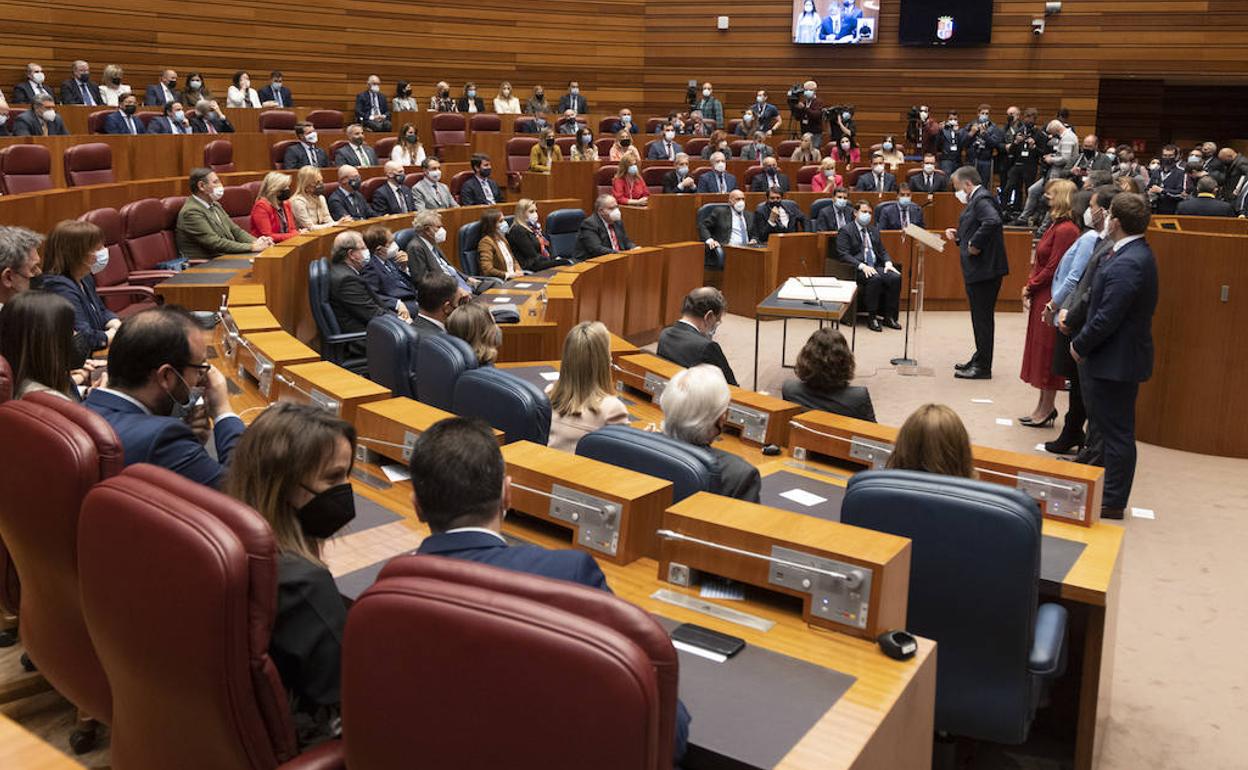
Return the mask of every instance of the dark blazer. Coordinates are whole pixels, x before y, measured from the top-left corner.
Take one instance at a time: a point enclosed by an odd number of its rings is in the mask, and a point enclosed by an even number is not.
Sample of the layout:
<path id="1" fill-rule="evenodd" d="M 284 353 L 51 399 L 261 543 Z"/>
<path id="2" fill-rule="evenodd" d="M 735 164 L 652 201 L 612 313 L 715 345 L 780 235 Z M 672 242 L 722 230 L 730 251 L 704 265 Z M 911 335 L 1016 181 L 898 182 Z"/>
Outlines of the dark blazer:
<path id="1" fill-rule="evenodd" d="M 387 308 L 359 274 L 344 263 L 331 264 L 329 276 L 329 300 L 342 333 L 366 332 L 368 322 L 373 318 L 391 312 L 392 308 Z M 367 353 L 364 341 L 360 340 L 347 344 L 346 349 L 346 357 L 362 357 Z"/>
<path id="2" fill-rule="evenodd" d="M 678 185 L 681 179 L 674 169 L 665 174 L 662 181 L 663 192 L 669 194 L 692 193 L 698 192 L 696 184 L 692 188 L 686 189 L 679 188 Z"/>
<path id="3" fill-rule="evenodd" d="M 758 469 L 742 458 L 714 447 L 703 447 L 714 456 L 719 476 L 719 484 L 715 492 L 724 496 L 755 503 L 760 503 L 761 479 Z"/>
<path id="4" fill-rule="evenodd" d="M 439 327 L 425 318 L 413 312 L 412 317 L 412 327 L 422 334 L 442 334 L 446 333 L 445 329 Z"/>
<path id="5" fill-rule="evenodd" d="M 352 190 L 345 184 L 340 184 L 327 198 L 327 204 L 332 218 L 336 221 L 345 216 L 350 216 L 355 219 L 366 219 L 374 216 L 368 203 L 360 192 Z"/>
<path id="6" fill-rule="evenodd" d="M 1008 274 L 1009 270 L 1004 241 L 1001 215 L 996 203 L 986 187 L 982 186 L 975 190 L 960 216 L 957 228 L 957 242 L 960 248 L 960 257 L 965 283 L 969 284 L 991 280 Z M 969 246 L 975 246 L 981 251 L 977 256 L 969 253 Z"/>
<path id="7" fill-rule="evenodd" d="M 713 207 L 697 221 L 699 238 L 704 241 L 711 237 L 722 245 L 728 245 L 730 241 L 733 223 L 732 218 L 734 213 L 729 205 Z M 742 213 L 748 237 L 752 241 L 757 241 L 757 228 L 754 216 L 747 211 Z"/>
<path id="8" fill-rule="evenodd" d="M 371 91 L 366 90 L 356 95 L 355 106 L 356 120 L 360 122 L 367 121 L 372 113 L 372 98 L 374 95 Z M 390 112 L 388 101 L 386 97 L 383 93 L 375 94 L 379 108 L 380 114 L 384 117 L 388 117 Z"/>
<path id="9" fill-rule="evenodd" d="M 104 134 L 144 134 L 146 131 L 143 121 L 136 114 L 131 117 L 133 124 L 134 131 L 132 132 L 127 124 L 125 115 L 119 111 L 114 111 L 106 116 L 102 128 Z"/>
<path id="10" fill-rule="evenodd" d="M 702 193 L 719 193 L 717 174 L 713 170 L 703 174 L 698 180 L 697 187 L 697 192 Z M 723 172 L 725 186 L 725 192 L 730 192 L 737 189 L 737 181 L 735 175 L 727 171 Z"/>
<path id="11" fill-rule="evenodd" d="M 81 285 L 68 276 L 44 274 L 41 278 L 41 288 L 67 299 L 74 308 L 74 331 L 90 344 L 92 350 L 98 350 L 107 347 L 108 343 L 104 328 L 108 322 L 116 318 L 116 314 L 106 307 L 97 293 L 94 277 L 88 274 L 81 280 Z"/>
<path id="12" fill-rule="evenodd" d="M 1146 241 L 1142 238 L 1128 244 L 1115 254 L 1103 257 L 1094 277 L 1088 309 L 1088 320 L 1072 342 L 1072 346 L 1085 360 L 1085 367 L 1091 377 L 1124 382 L 1144 382 L 1151 376 L 1154 354 L 1151 325 L 1158 298 L 1158 277 L 1156 260 Z"/>
<path id="13" fill-rule="evenodd" d="M 877 189 L 875 175 L 869 172 L 861 175 L 858 179 L 854 189 L 857 191 L 870 192 L 895 192 L 897 188 L 896 179 L 895 175 L 886 171 L 882 174 L 883 182 L 883 189 Z"/>
<path id="14" fill-rule="evenodd" d="M 822 209 L 815 221 L 815 232 L 823 232 L 838 231 L 841 227 L 854 221 L 855 213 L 851 204 L 839 209 L 834 205 L 829 205 Z"/>
<path id="15" fill-rule="evenodd" d="M 932 174 L 930 185 L 925 174 L 920 169 L 920 171 L 910 175 L 908 179 L 911 189 L 915 192 L 944 192 L 947 188 L 948 181 L 945 175 L 937 171 Z"/>
<path id="16" fill-rule="evenodd" d="M 296 711 L 311 712 L 320 706 L 334 706 L 340 702 L 340 667 L 342 640 L 348 611 L 330 572 L 324 566 L 316 565 L 294 553 L 280 553 L 277 564 L 278 586 L 276 611 L 268 650 L 285 688 L 294 698 Z"/>
<path id="17" fill-rule="evenodd" d="M 208 124 L 210 121 L 218 134 L 234 133 L 235 129 L 226 117 L 222 115 L 214 115 L 204 118 L 192 113 L 188 118 L 194 133 L 211 133 L 208 129 Z"/>
<path id="18" fill-rule="evenodd" d="M 880 230 L 902 230 L 901 213 L 900 203 L 893 201 L 885 201 L 876 210 L 876 224 Z M 910 203 L 907 208 L 910 223 L 922 228 L 924 224 L 922 208 L 916 204 Z"/>
<path id="19" fill-rule="evenodd" d="M 462 205 L 481 205 L 489 203 L 482 188 L 482 180 L 473 174 L 464 182 L 460 189 L 460 201 Z M 497 183 L 490 177 L 484 180 L 491 190 L 496 204 L 505 200 L 504 194 Z"/>
<path id="20" fill-rule="evenodd" d="M 1231 203 L 1216 198 L 1211 195 L 1199 195 L 1180 202 L 1175 213 L 1181 215 L 1220 216 L 1234 216 L 1234 208 Z"/>
<path id="21" fill-rule="evenodd" d="M 38 136 L 43 135 L 44 120 L 32 110 L 26 110 L 16 115 L 13 120 L 12 135 L 17 136 Z M 69 134 L 60 115 L 56 115 L 56 119 L 47 125 L 48 135 L 65 135 Z"/>
<path id="22" fill-rule="evenodd" d="M 334 157 L 333 162 L 335 167 L 344 165 L 361 166 L 359 159 L 356 154 L 355 147 L 349 144 L 339 148 Z M 374 166 L 379 165 L 377 156 L 375 150 L 366 143 L 361 147 L 368 161 L 365 165 Z"/>
<path id="23" fill-rule="evenodd" d="M 1093 252 L 1087 263 L 1075 289 L 1069 293 L 1062 304 L 1062 308 L 1067 311 L 1066 325 L 1069 330 L 1070 339 L 1079 334 L 1088 317 L 1088 308 L 1093 282 L 1101 261 L 1112 247 L 1112 242 L 1104 238 L 1099 238 L 1094 245 Z"/>
<path id="24" fill-rule="evenodd" d="M 268 101 L 277 101 L 272 83 L 271 83 L 258 90 L 257 96 L 262 104 Z M 283 108 L 294 106 L 292 95 L 288 88 L 282 86 L 278 89 L 281 93 L 281 104 Z"/>
<path id="25" fill-rule="evenodd" d="M 711 364 L 721 369 L 728 384 L 734 386 L 738 384 L 734 374 L 719 344 L 708 338 L 691 325 L 679 320 L 661 331 L 656 352 L 658 356 L 686 368 L 702 364 Z"/>
<path id="26" fill-rule="evenodd" d="M 283 168 L 289 170 L 296 170 L 307 165 L 311 165 L 308 154 L 309 146 L 301 141 L 293 145 L 288 146 L 283 155 Z M 312 146 L 310 149 L 318 167 L 328 167 L 329 163 L 328 156 L 325 150 L 317 146 Z"/>
<path id="27" fill-rule="evenodd" d="M 965 151 L 968 137 L 965 129 L 953 130 L 943 126 L 935 138 L 935 143 L 938 159 L 942 161 L 952 161 L 960 165 L 964 150 Z"/>
<path id="28" fill-rule="evenodd" d="M 381 258 L 374 254 L 368 265 L 363 269 L 360 276 L 372 291 L 379 297 L 386 308 L 394 310 L 396 301 L 402 301 L 413 316 L 418 312 L 416 302 L 416 288 L 408 273 L 391 260 Z"/>
<path id="29" fill-rule="evenodd" d="M 500 536 L 474 531 L 431 534 L 422 541 L 417 553 L 423 555 L 436 555 L 482 563 L 513 570 L 572 582 L 603 590 L 609 590 L 605 577 L 592 557 L 587 552 L 568 549 L 553 550 L 530 545 L 509 546 Z"/>
<path id="30" fill-rule="evenodd" d="M 774 227 L 770 222 L 770 209 L 765 202 L 758 207 L 754 213 L 755 221 L 755 229 L 758 234 L 758 240 L 765 243 L 771 234 L 778 233 L 805 232 L 808 228 L 808 221 L 796 203 L 788 200 L 781 200 L 781 206 L 788 214 L 789 220 L 787 226 L 781 226 L 778 222 Z"/>
<path id="31" fill-rule="evenodd" d="M 817 391 L 795 377 L 785 381 L 782 386 L 782 400 L 800 404 L 810 409 L 826 411 L 853 418 L 873 422 L 877 422 L 868 389 L 864 387 L 848 386 L 836 391 Z"/>
<path id="32" fill-rule="evenodd" d="M 148 123 L 146 129 L 146 133 L 151 134 L 172 134 L 173 132 L 171 119 L 162 115 L 152 118 Z M 193 127 L 188 120 L 179 127 L 180 129 L 179 133 L 186 134 L 194 133 Z"/>
<path id="33" fill-rule="evenodd" d="M 645 156 L 647 160 L 669 160 L 665 141 L 662 137 L 648 144 Z M 671 160 L 674 161 L 675 155 L 683 152 L 683 148 L 681 144 L 673 139 L 672 143 L 672 153 Z"/>
<path id="34" fill-rule="evenodd" d="M 580 94 L 574 96 L 570 94 L 565 94 L 560 99 L 557 110 L 558 113 L 562 113 L 569 109 L 573 109 L 579 114 L 585 114 L 589 112 L 589 108 L 588 103 L 584 96 Z"/>
<path id="35" fill-rule="evenodd" d="M 770 188 L 768 176 L 765 172 L 756 175 L 753 179 L 750 187 L 750 191 L 755 192 L 767 192 Z M 790 181 L 787 175 L 781 172 L 777 172 L 776 176 L 779 189 L 786 194 L 791 191 L 791 186 Z"/>
<path id="36" fill-rule="evenodd" d="M 166 100 L 161 84 L 157 83 L 146 86 L 143 104 L 146 106 L 163 106 L 171 101 L 175 102 L 180 101 L 181 97 L 180 91 L 176 87 L 168 89 L 172 95 L 172 100 Z"/>
<path id="37" fill-rule="evenodd" d="M 10 101 L 11 104 L 32 104 L 38 93 L 28 80 L 23 80 L 14 86 L 13 93 L 13 97 Z M 45 84 L 41 87 L 44 92 L 53 97 L 55 102 L 55 95 L 49 87 Z"/>
<path id="38" fill-rule="evenodd" d="M 85 104 L 82 92 L 82 85 L 75 79 L 70 78 L 62 82 L 60 93 L 60 103 L 68 105 L 81 105 Z M 91 81 L 87 81 L 86 86 L 96 106 L 107 106 L 100 92 L 98 85 Z"/>
<path id="39" fill-rule="evenodd" d="M 457 98 L 456 102 L 457 110 L 462 113 L 469 113 L 469 101 L 467 96 Z M 485 112 L 485 107 L 484 100 L 478 96 L 473 99 L 477 113 L 481 113 Z"/>
<path id="40" fill-rule="evenodd" d="M 595 212 L 583 220 L 579 226 L 574 254 L 575 259 L 579 261 L 615 252 L 606 225 L 599 214 Z M 622 221 L 611 223 L 621 252 L 634 248 L 634 244 L 629 240 Z"/>
<path id="41" fill-rule="evenodd" d="M 213 430 L 217 460 L 209 454 L 186 423 L 176 418 L 148 414 L 131 402 L 111 393 L 96 389 L 88 394 L 84 405 L 102 416 L 112 426 L 123 446 L 126 464 L 147 463 L 168 469 L 193 481 L 212 487 L 220 487 L 233 450 L 245 429 L 243 422 L 237 416 L 230 416 L 218 421 Z"/>
<path id="42" fill-rule="evenodd" d="M 390 183 L 386 183 L 379 186 L 374 192 L 370 204 L 371 210 L 374 216 L 381 216 L 409 212 L 413 213 L 417 210 L 415 198 L 410 188 L 403 184 L 398 185 L 397 194 L 401 195 L 406 208 L 401 205 L 395 190 L 391 189 Z"/>
<path id="43" fill-rule="evenodd" d="M 856 222 L 852 225 L 846 226 L 839 230 L 836 239 L 837 254 L 840 261 L 853 267 L 857 270 L 858 266 L 865 263 L 865 250 L 860 227 Z M 874 267 L 878 270 L 882 270 L 891 260 L 883 244 L 877 227 L 872 224 L 867 226 L 867 230 L 876 260 Z"/>
<path id="44" fill-rule="evenodd" d="M 449 262 L 438 246 L 434 245 L 432 251 L 421 236 L 417 235 L 410 240 L 407 248 L 408 258 L 408 271 L 414 283 L 418 283 L 420 279 L 433 272 L 446 273 L 439 261 L 440 260 L 453 269 L 461 284 L 461 288 L 473 290 L 466 277 L 456 266 Z"/>
<path id="45" fill-rule="evenodd" d="M 541 271 L 565 262 L 554 257 L 550 250 L 549 239 L 547 239 L 547 257 L 542 255 L 538 234 L 526 227 L 513 224 L 506 235 L 506 239 L 516 261 L 526 270 L 532 272 Z"/>

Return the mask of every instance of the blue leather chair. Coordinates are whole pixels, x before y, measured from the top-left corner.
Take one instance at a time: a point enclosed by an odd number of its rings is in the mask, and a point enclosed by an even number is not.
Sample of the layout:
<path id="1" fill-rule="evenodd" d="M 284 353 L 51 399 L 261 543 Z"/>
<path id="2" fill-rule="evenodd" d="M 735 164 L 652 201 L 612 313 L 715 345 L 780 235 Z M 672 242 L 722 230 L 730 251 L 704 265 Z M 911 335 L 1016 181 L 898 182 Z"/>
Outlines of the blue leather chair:
<path id="1" fill-rule="evenodd" d="M 391 390 L 393 395 L 416 398 L 417 371 L 419 332 L 396 315 L 388 314 L 371 319 L 366 330 L 366 352 L 369 379 Z"/>
<path id="2" fill-rule="evenodd" d="M 621 425 L 607 425 L 580 438 L 575 454 L 667 480 L 673 483 L 673 504 L 700 491 L 711 491 L 719 488 L 719 476 L 714 457 L 706 450 L 658 433 L 652 433 Z"/>
<path id="3" fill-rule="evenodd" d="M 400 230 L 395 233 L 395 242 L 400 250 L 405 251 L 410 243 L 415 234 L 415 228 L 408 227 Z"/>
<path id="4" fill-rule="evenodd" d="M 366 332 L 344 333 L 342 332 L 329 301 L 329 269 L 328 260 L 321 258 L 310 261 L 308 287 L 310 304 L 321 341 L 321 354 L 324 359 L 362 375 L 367 370 L 367 360 L 362 358 L 347 358 L 345 351 L 347 344 L 365 339 Z"/>
<path id="5" fill-rule="evenodd" d="M 477 368 L 477 359 L 470 346 L 462 340 L 447 334 L 420 334 L 417 349 L 417 354 L 421 370 L 418 377 L 416 397 L 419 401 L 446 411 L 452 411 L 456 382 L 464 372 Z"/>
<path id="6" fill-rule="evenodd" d="M 544 445 L 548 442 L 551 418 L 550 402 L 546 394 L 535 385 L 504 370 L 487 367 L 464 372 L 455 383 L 453 409 L 456 415 L 482 418 L 495 428 L 504 432 L 506 443 L 525 440 Z"/>
<path id="7" fill-rule="evenodd" d="M 458 233 L 458 259 L 461 271 L 470 276 L 480 276 L 479 253 L 477 248 L 480 240 L 480 221 L 473 221 L 460 227 Z"/>
<path id="8" fill-rule="evenodd" d="M 813 228 L 815 220 L 823 210 L 829 206 L 834 205 L 834 198 L 823 198 L 815 200 L 811 205 L 810 218 L 811 227 Z"/>
<path id="9" fill-rule="evenodd" d="M 712 263 L 712 258 L 709 252 L 706 258 L 706 266 L 716 269 L 722 269 L 725 259 L 724 251 L 721 244 L 714 252 L 714 263 Z M 727 208 L 729 204 L 721 202 L 714 202 L 704 204 L 697 209 L 695 222 L 700 223 L 705 215 L 717 207 L 722 207 Z"/>
<path id="10" fill-rule="evenodd" d="M 912 546 L 907 631 L 938 641 L 938 655 L 935 727 L 938 732 L 1012 745 L 1024 743 L 1047 683 L 1065 670 L 1067 610 L 1056 603 L 1038 604 L 1041 533 L 1041 516 L 1036 503 L 1021 491 L 979 481 L 911 471 L 883 470 L 861 472 L 849 480 L 842 507 L 842 523 L 911 538 Z"/>
<path id="11" fill-rule="evenodd" d="M 559 209 L 550 213 L 546 219 L 546 232 L 550 240 L 550 250 L 553 257 L 557 258 L 572 259 L 575 253 L 577 236 L 581 223 L 586 217 L 585 213 L 579 209 Z"/>

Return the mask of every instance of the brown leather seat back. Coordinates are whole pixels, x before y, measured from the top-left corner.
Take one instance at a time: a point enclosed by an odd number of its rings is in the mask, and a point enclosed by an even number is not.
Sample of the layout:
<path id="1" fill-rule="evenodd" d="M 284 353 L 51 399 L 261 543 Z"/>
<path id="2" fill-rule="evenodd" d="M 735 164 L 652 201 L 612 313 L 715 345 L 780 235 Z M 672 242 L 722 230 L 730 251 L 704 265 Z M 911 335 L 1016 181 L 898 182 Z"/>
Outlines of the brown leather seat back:
<path id="1" fill-rule="evenodd" d="M 53 188 L 53 183 L 50 172 L 51 166 L 51 154 L 46 146 L 34 144 L 13 144 L 5 147 L 0 155 L 0 173 L 3 177 L 5 193 L 11 195 L 40 191 Z"/>
<path id="2" fill-rule="evenodd" d="M 113 169 L 112 152 L 111 147 L 105 143 L 86 143 L 71 146 L 66 149 L 63 156 L 66 179 L 69 186 L 79 186 L 99 184 L 110 184 L 116 181 Z"/>
<path id="3" fill-rule="evenodd" d="M 233 159 L 233 152 L 232 143 L 228 140 L 220 139 L 207 143 L 204 148 L 204 165 L 219 173 L 235 172 L 236 168 Z"/>

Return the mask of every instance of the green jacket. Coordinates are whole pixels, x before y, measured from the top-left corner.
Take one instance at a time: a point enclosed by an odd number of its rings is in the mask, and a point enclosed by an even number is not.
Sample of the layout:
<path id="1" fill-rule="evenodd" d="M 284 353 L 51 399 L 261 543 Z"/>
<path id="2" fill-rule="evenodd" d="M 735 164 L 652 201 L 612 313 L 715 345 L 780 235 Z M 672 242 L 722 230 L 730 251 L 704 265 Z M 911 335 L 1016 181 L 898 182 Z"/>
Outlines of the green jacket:
<path id="1" fill-rule="evenodd" d="M 238 226 L 219 203 L 214 202 L 210 209 L 190 195 L 177 215 L 175 244 L 179 255 L 187 259 L 211 259 L 224 254 L 250 253 L 254 237 Z"/>

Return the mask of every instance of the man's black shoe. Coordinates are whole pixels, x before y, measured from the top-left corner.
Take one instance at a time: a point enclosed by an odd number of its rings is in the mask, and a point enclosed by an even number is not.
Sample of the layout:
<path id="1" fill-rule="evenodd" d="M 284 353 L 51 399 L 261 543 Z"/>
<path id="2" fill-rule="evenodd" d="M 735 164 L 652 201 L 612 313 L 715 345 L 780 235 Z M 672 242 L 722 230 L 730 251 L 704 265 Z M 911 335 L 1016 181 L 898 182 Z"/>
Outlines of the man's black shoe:
<path id="1" fill-rule="evenodd" d="M 900 330 L 904 327 L 896 320 L 891 318 L 883 318 L 882 321 L 883 326 L 896 330 Z"/>
<path id="2" fill-rule="evenodd" d="M 965 363 L 959 363 L 954 365 L 954 369 L 958 371 L 963 371 L 972 368 L 975 364 L 975 360 L 974 356 Z"/>
<path id="3" fill-rule="evenodd" d="M 976 365 L 969 368 L 955 371 L 954 377 L 962 379 L 992 379 L 991 371 Z"/>
<path id="4" fill-rule="evenodd" d="M 869 317 L 867 325 L 869 330 L 876 332 L 881 332 L 882 328 L 879 320 L 874 317 Z"/>
<path id="5" fill-rule="evenodd" d="M 1116 508 L 1102 507 L 1100 517 L 1103 519 L 1122 520 L 1124 517 L 1124 508 Z"/>

